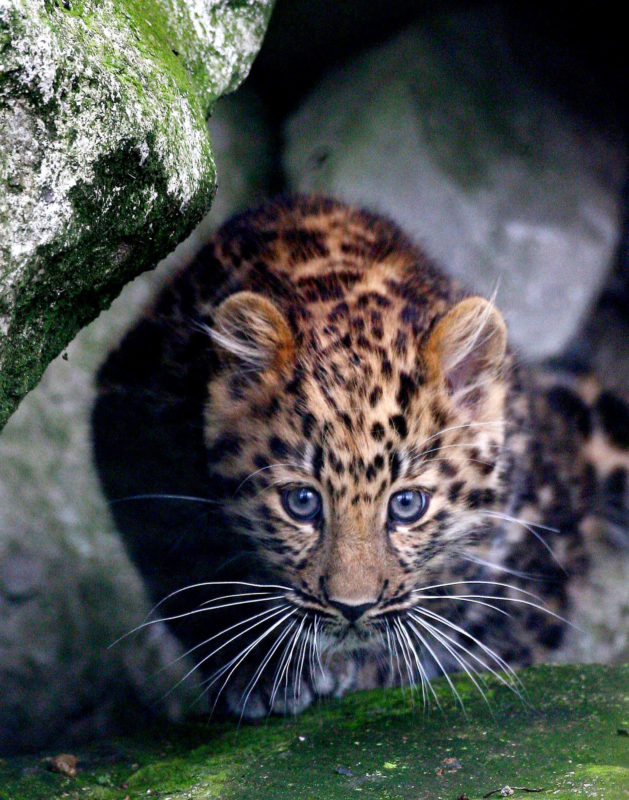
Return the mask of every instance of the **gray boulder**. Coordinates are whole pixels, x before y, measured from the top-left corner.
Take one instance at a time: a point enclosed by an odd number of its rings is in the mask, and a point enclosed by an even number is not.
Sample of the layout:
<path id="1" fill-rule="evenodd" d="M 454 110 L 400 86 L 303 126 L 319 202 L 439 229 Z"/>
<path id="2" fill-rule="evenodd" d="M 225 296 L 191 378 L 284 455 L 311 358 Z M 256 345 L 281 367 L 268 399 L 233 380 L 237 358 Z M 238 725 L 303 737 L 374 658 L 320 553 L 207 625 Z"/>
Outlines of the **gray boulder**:
<path id="1" fill-rule="evenodd" d="M 139 5 L 128 0 L 87 4 L 73 0 L 41 3 L 37 0 L 2 0 L 0 7 L 0 281 L 0 428 L 21 398 L 37 382 L 48 362 L 71 340 L 75 333 L 113 299 L 128 280 L 153 265 L 187 234 L 209 208 L 215 189 L 215 168 L 204 118 L 218 97 L 235 89 L 245 76 L 260 45 L 274 0 L 148 0 Z"/>
<path id="2" fill-rule="evenodd" d="M 415 26 L 324 79 L 287 123 L 284 165 L 291 190 L 326 192 L 388 214 L 448 270 L 472 290 L 493 296 L 508 318 L 513 341 L 532 358 L 558 353 L 574 332 L 610 268 L 619 233 L 619 196 L 626 160 L 625 149 L 614 136 L 598 131 L 581 119 L 570 115 L 558 102 L 535 88 L 512 62 L 498 19 L 487 20 L 487 11 L 460 13 Z"/>

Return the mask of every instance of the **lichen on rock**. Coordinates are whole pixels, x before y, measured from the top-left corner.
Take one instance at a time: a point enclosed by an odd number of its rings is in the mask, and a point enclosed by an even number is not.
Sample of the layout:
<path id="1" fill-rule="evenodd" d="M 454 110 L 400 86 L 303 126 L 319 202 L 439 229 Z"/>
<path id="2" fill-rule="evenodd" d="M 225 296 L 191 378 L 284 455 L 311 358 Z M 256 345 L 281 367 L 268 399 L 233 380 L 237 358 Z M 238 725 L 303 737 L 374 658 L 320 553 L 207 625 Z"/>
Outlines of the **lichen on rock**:
<path id="1" fill-rule="evenodd" d="M 218 96 L 234 89 L 245 76 L 260 45 L 273 4 L 271 0 L 126 0 L 117 3 L 112 0 L 0 0 L 0 427 L 22 396 L 35 385 L 47 363 L 64 348 L 77 331 L 109 303 L 131 277 L 152 266 L 189 232 L 210 205 L 216 186 L 215 168 L 205 118 Z"/>

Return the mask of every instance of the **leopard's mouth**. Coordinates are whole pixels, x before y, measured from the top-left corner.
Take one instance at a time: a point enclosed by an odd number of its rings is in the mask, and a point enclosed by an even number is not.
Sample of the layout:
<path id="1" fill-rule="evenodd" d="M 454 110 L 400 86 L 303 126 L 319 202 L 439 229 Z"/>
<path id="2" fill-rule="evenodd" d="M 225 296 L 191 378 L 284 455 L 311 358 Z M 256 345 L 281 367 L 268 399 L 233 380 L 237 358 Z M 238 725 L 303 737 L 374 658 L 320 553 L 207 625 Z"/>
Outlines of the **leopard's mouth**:
<path id="1" fill-rule="evenodd" d="M 323 650 L 330 652 L 351 652 L 382 649 L 385 640 L 382 622 L 383 608 L 371 610 L 368 615 L 363 616 L 356 620 L 348 620 L 335 609 L 330 607 L 322 599 L 293 588 L 294 597 L 286 597 L 297 610 L 300 616 L 306 620 L 306 627 L 310 627 L 310 635 L 318 638 Z"/>
<path id="2" fill-rule="evenodd" d="M 322 652 L 331 654 L 335 653 L 352 654 L 361 652 L 381 650 L 383 644 L 380 638 L 371 634 L 363 636 L 359 635 L 354 631 L 349 631 L 342 635 L 335 635 L 322 637 Z"/>
<path id="3" fill-rule="evenodd" d="M 381 631 L 375 626 L 371 625 L 369 621 L 363 622 L 342 624 L 336 618 L 332 624 L 321 625 L 319 636 L 323 649 L 329 652 L 353 653 L 359 651 L 373 651 L 382 649 L 384 643 Z"/>

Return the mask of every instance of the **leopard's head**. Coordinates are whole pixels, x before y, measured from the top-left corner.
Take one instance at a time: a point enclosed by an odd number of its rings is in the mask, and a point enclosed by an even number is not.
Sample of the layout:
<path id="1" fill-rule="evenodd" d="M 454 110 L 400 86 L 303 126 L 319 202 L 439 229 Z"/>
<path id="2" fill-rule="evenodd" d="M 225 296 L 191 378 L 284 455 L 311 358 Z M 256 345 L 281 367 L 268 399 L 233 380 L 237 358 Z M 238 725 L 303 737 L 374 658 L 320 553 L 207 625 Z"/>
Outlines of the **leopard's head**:
<path id="1" fill-rule="evenodd" d="M 454 304 L 444 301 L 423 331 L 414 326 L 412 316 L 374 291 L 366 301 L 346 301 L 312 309 L 285 307 L 247 290 L 228 297 L 216 311 L 211 332 L 221 369 L 210 385 L 204 423 L 212 480 L 222 487 L 222 501 L 233 526 L 255 542 L 256 551 L 278 583 L 286 587 L 286 600 L 318 630 L 328 649 L 350 650 L 382 643 L 392 620 L 417 611 L 421 597 L 436 593 L 436 587 L 453 581 L 470 545 L 480 537 L 503 492 L 504 411 L 506 390 L 506 329 L 501 314 L 486 300 L 473 296 Z"/>

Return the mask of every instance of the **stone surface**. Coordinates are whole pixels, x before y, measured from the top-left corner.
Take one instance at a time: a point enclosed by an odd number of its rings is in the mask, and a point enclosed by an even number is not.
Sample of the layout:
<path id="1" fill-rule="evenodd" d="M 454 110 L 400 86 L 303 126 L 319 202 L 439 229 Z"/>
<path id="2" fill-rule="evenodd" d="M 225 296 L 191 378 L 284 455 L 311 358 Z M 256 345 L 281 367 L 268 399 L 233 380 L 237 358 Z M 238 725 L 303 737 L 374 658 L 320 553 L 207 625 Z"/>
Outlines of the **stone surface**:
<path id="1" fill-rule="evenodd" d="M 62 735 L 68 738 L 107 733 L 123 710 L 145 717 L 148 708 L 176 718 L 182 708 L 188 709 L 199 694 L 194 679 L 168 694 L 186 668 L 182 661 L 167 666 L 179 652 L 164 627 L 155 626 L 110 645 L 142 621 L 149 609 L 140 579 L 127 556 L 115 530 L 92 463 L 89 422 L 94 395 L 93 379 L 97 368 L 168 275 L 190 260 L 207 235 L 226 217 L 267 194 L 265 182 L 270 176 L 272 139 L 257 99 L 245 90 L 218 101 L 210 125 L 219 174 L 219 187 L 215 204 L 206 219 L 156 270 L 144 273 L 123 290 L 122 294 L 49 365 L 40 384 L 24 399 L 0 436 L 0 751 L 10 747 L 40 747 Z"/>
<path id="2" fill-rule="evenodd" d="M 358 797 L 370 800 L 478 800 L 508 796 L 546 800 L 627 800 L 629 796 L 629 667 L 576 666 L 534 668 L 520 672 L 524 694 L 520 698 L 490 678 L 485 685 L 486 703 L 470 682 L 456 675 L 453 680 L 465 710 L 460 709 L 444 679 L 433 682 L 441 708 L 422 708 L 422 699 L 402 690 L 358 692 L 339 701 L 324 703 L 295 718 L 272 718 L 257 726 L 202 721 L 184 726 L 142 726 L 136 737 L 103 741 L 68 751 L 78 759 L 75 779 L 50 772 L 50 759 L 64 752 L 62 738 L 42 756 L 0 759 L 0 800 L 126 800 L 156 796 L 163 800 L 251 800 L 316 800 Z"/>
<path id="3" fill-rule="evenodd" d="M 273 0 L 147 0 L 143 2 L 104 0 L 0 0 L 0 341 L 0 427 L 22 397 L 37 381 L 46 365 L 99 310 L 106 306 L 130 278 L 153 265 L 187 234 L 209 206 L 215 189 L 215 168 L 204 118 L 219 95 L 233 90 L 245 76 L 261 43 Z"/>
<path id="4" fill-rule="evenodd" d="M 512 63 L 498 19 L 476 10 L 438 18 L 409 29 L 386 44 L 368 52 L 322 81 L 287 124 L 284 164 L 291 190 L 326 192 L 389 214 L 448 270 L 474 291 L 497 297 L 497 304 L 506 313 L 513 341 L 532 358 L 558 353 L 574 332 L 610 268 L 618 239 L 620 190 L 626 162 L 625 148 L 614 136 L 596 130 L 583 120 L 569 115 L 554 99 L 536 89 Z"/>

